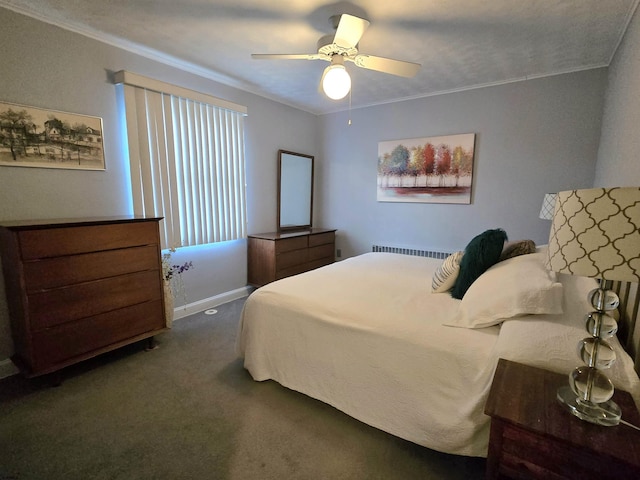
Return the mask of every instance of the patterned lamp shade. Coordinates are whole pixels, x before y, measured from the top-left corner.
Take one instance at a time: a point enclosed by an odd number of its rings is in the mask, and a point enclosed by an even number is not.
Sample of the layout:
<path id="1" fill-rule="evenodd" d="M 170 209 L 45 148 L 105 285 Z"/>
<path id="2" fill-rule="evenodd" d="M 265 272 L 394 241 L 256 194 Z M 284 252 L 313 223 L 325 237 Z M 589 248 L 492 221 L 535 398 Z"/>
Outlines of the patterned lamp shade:
<path id="1" fill-rule="evenodd" d="M 640 186 L 626 188 L 599 188 L 559 192 L 557 196 L 549 240 L 547 266 L 551 270 L 561 273 L 619 281 L 640 282 Z"/>
<path id="2" fill-rule="evenodd" d="M 555 193 L 547 193 L 544 197 L 542 205 L 539 216 L 540 219 L 549 220 L 553 219 L 554 210 L 557 194 Z"/>

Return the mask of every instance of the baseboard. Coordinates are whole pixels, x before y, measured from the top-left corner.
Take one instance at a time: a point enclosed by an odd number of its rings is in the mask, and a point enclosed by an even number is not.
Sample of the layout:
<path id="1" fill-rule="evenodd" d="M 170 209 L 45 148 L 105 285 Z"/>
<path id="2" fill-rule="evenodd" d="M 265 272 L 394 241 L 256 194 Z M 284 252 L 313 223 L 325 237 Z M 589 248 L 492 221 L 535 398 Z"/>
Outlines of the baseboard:
<path id="1" fill-rule="evenodd" d="M 205 310 L 248 296 L 253 291 L 253 287 L 242 287 L 231 291 L 181 306 L 174 309 L 174 321 Z M 10 359 L 0 360 L 0 379 L 19 373 L 19 371 Z"/>
<path id="2" fill-rule="evenodd" d="M 0 360 L 0 379 L 8 377 L 13 375 L 19 373 L 19 371 L 10 359 Z"/>
<path id="3" fill-rule="evenodd" d="M 183 306 L 176 307 L 174 310 L 174 321 L 186 317 L 195 313 L 198 313 L 234 300 L 248 296 L 254 288 L 247 286 L 221 294 L 194 302 Z"/>

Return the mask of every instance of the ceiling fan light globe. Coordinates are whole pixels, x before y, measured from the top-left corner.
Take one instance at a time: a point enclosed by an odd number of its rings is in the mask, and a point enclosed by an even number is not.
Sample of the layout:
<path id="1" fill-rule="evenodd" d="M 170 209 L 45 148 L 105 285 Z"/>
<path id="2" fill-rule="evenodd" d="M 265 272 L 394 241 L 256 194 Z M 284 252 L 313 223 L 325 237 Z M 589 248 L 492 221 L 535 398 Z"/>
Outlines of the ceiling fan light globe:
<path id="1" fill-rule="evenodd" d="M 325 71 L 322 82 L 322 87 L 325 94 L 330 98 L 334 100 L 339 100 L 345 97 L 349 93 L 351 86 L 351 78 L 343 65 L 331 65 L 325 69 Z"/>

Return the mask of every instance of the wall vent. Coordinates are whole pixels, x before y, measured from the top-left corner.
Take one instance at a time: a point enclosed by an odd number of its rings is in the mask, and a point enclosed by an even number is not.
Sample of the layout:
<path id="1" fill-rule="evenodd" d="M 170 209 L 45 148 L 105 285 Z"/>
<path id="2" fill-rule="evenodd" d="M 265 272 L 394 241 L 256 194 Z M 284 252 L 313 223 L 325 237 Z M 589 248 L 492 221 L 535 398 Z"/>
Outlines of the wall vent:
<path id="1" fill-rule="evenodd" d="M 443 259 L 447 258 L 451 253 L 449 252 L 435 251 L 411 248 L 391 246 L 381 245 L 372 245 L 372 252 L 396 253 L 399 254 L 409 255 L 426 257 L 430 258 Z"/>

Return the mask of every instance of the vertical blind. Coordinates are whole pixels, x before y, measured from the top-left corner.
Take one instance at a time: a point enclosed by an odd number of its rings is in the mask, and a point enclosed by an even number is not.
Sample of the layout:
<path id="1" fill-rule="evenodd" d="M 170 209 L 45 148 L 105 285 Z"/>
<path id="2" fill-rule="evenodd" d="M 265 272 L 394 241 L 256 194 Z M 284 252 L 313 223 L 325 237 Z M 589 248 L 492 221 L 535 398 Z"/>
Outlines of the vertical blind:
<path id="1" fill-rule="evenodd" d="M 247 110 L 224 101 L 124 72 L 118 72 L 116 79 L 122 83 L 127 127 L 134 213 L 138 215 L 165 217 L 161 227 L 161 240 L 164 248 L 205 244 L 237 239 L 246 237 L 246 208 L 244 142 L 244 116 Z"/>

